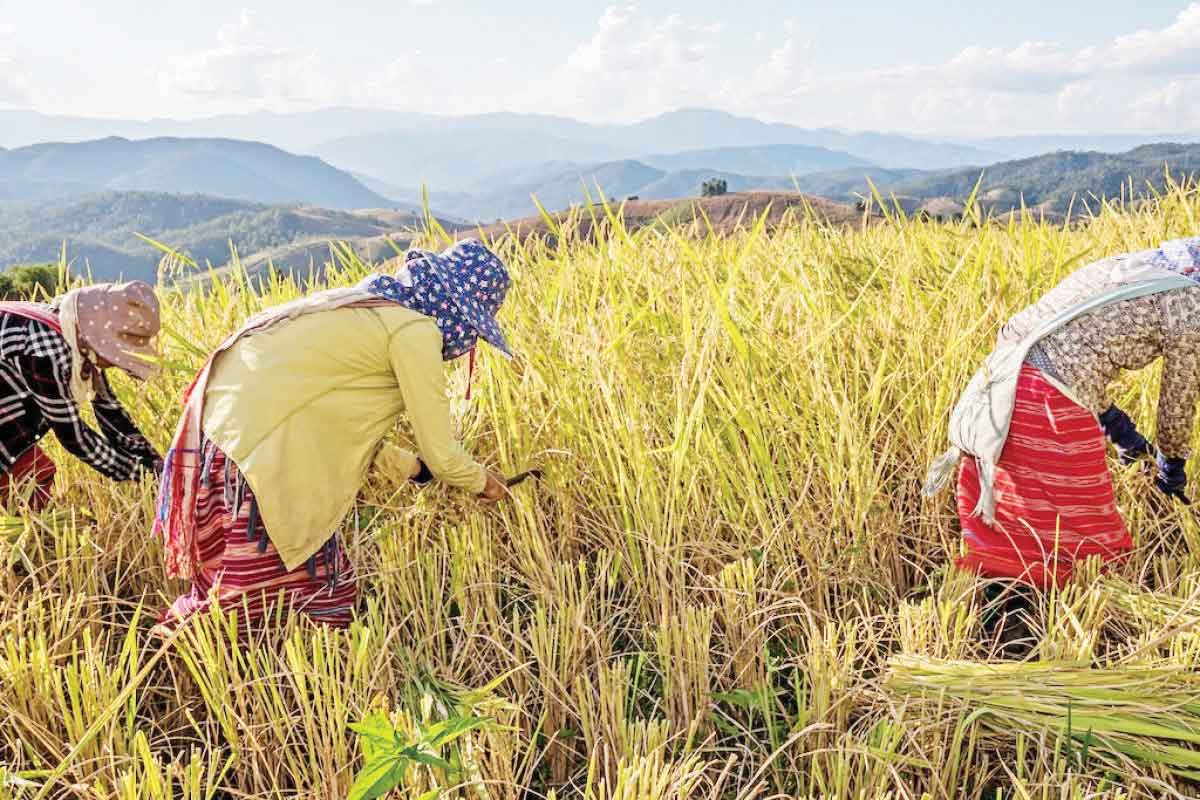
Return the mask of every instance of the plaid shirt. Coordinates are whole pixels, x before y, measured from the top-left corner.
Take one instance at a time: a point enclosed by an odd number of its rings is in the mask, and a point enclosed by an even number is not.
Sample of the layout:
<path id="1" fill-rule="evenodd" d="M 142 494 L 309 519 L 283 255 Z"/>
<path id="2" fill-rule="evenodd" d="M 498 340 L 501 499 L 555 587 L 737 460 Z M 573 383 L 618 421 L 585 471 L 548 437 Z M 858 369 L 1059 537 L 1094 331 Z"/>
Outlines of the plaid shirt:
<path id="1" fill-rule="evenodd" d="M 102 371 L 95 381 L 94 413 L 102 433 L 97 433 L 83 421 L 80 409 L 70 392 L 71 358 L 70 348 L 62 335 L 42 323 L 15 315 L 0 313 L 0 468 L 6 469 L 52 429 L 64 448 L 107 477 L 120 481 L 134 479 L 143 469 L 151 471 L 159 455 L 136 427 L 120 404 Z"/>

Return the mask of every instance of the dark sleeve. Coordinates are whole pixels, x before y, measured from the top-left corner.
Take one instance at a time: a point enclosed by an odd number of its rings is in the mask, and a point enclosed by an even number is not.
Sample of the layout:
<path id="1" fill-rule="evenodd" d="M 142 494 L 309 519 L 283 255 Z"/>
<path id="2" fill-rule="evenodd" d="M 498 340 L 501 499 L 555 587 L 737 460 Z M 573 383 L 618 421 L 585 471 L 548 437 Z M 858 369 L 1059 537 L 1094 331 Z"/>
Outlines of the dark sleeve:
<path id="1" fill-rule="evenodd" d="M 101 430 L 108 442 L 118 449 L 135 456 L 146 466 L 151 467 L 160 456 L 158 452 L 135 425 L 117 398 L 103 371 L 96 379 L 96 394 L 93 400 L 93 408 Z"/>
<path id="2" fill-rule="evenodd" d="M 1164 293 L 1156 296 L 1164 330 L 1163 367 L 1158 404 L 1157 445 L 1168 458 L 1190 458 L 1193 429 L 1197 408 L 1200 403 L 1200 289 L 1187 288 Z"/>
<path id="3" fill-rule="evenodd" d="M 25 372 L 33 399 L 65 449 L 105 476 L 118 481 L 131 480 L 138 476 L 143 464 L 140 458 L 115 447 L 105 438 L 86 425 L 81 416 L 79 407 L 70 393 L 70 356 L 64 341 L 63 352 L 42 356 L 25 356 Z"/>

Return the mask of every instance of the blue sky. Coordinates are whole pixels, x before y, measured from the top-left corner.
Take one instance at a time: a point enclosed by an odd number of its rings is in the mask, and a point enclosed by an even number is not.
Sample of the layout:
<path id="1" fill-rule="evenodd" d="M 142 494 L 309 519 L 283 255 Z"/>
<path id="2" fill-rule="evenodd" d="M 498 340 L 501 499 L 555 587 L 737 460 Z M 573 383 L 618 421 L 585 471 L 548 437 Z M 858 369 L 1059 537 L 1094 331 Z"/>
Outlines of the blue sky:
<path id="1" fill-rule="evenodd" d="M 80 2 L 0 0 L 0 105 L 91 116 L 126 117 L 189 117 L 263 109 L 285 111 L 344 105 L 444 113 L 505 110 L 557 113 L 593 120 L 629 121 L 682 106 L 706 106 L 804 125 L 956 135 L 1074 132 L 1180 132 L 1200 129 L 1200 0 L 958 2 L 787 2 L 783 0 L 594 2 L 558 0 L 400 0 L 330 3 L 245 0 L 241 3 L 113 0 Z"/>

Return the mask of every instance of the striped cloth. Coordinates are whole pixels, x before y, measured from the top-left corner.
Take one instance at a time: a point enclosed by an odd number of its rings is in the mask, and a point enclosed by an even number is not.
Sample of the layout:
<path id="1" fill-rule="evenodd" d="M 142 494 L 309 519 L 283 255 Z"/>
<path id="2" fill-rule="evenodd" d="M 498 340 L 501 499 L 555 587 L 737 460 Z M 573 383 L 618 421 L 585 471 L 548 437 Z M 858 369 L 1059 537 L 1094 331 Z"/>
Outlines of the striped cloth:
<path id="1" fill-rule="evenodd" d="M 160 617 L 159 633 L 165 633 L 195 613 L 206 612 L 215 600 L 225 610 L 238 609 L 241 622 L 257 623 L 274 617 L 274 612 L 281 601 L 286 612 L 298 612 L 337 628 L 349 625 L 357 597 L 357 583 L 353 568 L 336 537 L 305 564 L 289 572 L 257 518 L 255 496 L 234 465 L 221 450 L 208 442 L 203 450 L 207 479 L 198 483 L 195 509 L 199 556 L 190 590 L 178 598 Z"/>
<path id="2" fill-rule="evenodd" d="M 1107 561 L 1119 558 L 1133 548 L 1131 539 L 1116 506 L 1112 481 L 1106 461 L 1106 441 L 1094 415 L 1064 396 L 1034 367 L 1026 363 L 1018 378 L 1016 402 L 1010 433 L 996 469 L 996 525 L 988 525 L 974 513 L 980 494 L 978 470 L 974 458 L 965 458 L 960 472 L 957 502 L 967 552 L 958 565 L 994 578 L 1011 578 L 1039 586 L 1061 585 L 1070 579 L 1075 560 L 1096 555 Z"/>
<path id="3" fill-rule="evenodd" d="M 11 511 L 15 510 L 14 503 L 22 499 L 28 498 L 29 508 L 34 512 L 40 512 L 46 508 L 52 499 L 53 486 L 56 473 L 56 465 L 39 446 L 34 445 L 18 458 L 6 472 L 0 472 L 0 503 Z"/>
<path id="4" fill-rule="evenodd" d="M 25 303 L 0 303 L 0 470 L 11 468 L 20 456 L 52 429 L 65 449 L 108 478 L 119 481 L 135 480 L 142 471 L 153 471 L 158 454 L 129 418 L 101 370 L 94 384 L 96 395 L 91 404 L 100 428 L 99 434 L 84 421 L 83 410 L 72 393 L 72 350 L 63 336 L 57 318 L 49 305 Z"/>

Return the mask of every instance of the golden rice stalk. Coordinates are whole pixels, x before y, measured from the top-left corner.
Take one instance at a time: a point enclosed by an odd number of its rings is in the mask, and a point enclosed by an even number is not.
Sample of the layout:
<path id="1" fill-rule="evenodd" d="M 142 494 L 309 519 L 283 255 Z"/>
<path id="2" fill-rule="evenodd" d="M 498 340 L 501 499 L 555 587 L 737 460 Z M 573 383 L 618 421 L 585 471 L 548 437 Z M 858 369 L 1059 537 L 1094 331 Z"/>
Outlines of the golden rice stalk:
<path id="1" fill-rule="evenodd" d="M 766 645 L 767 639 L 767 618 L 763 610 L 758 584 L 758 565 L 754 559 L 747 558 L 727 565 L 718 576 L 720 602 L 716 609 L 716 615 L 723 633 L 726 646 L 731 651 L 729 668 L 722 677 L 723 690 L 739 688 L 758 691 L 767 685 Z"/>
<path id="2" fill-rule="evenodd" d="M 699 756 L 692 756 L 677 762 L 668 762 L 660 749 L 645 756 L 620 764 L 615 777 L 606 777 L 598 779 L 593 775 L 589 776 L 583 795 L 586 800 L 690 800 L 702 795 L 699 790 L 707 765 Z"/>
<path id="3" fill-rule="evenodd" d="M 676 733 L 685 734 L 688 745 L 695 742 L 704 729 L 710 703 L 712 681 L 711 640 L 713 630 L 714 608 L 686 606 L 679 615 L 662 620 L 655 633 L 658 661 L 663 687 L 663 703 L 666 716 Z"/>
<path id="4" fill-rule="evenodd" d="M 580 718 L 580 728 L 591 763 L 591 769 L 602 776 L 615 775 L 620 761 L 625 754 L 633 663 L 626 658 L 609 665 L 602 665 L 597 669 L 595 683 L 584 673 L 575 682 L 575 696 Z"/>
<path id="5" fill-rule="evenodd" d="M 965 657 L 978 640 L 978 611 L 976 605 L 976 583 L 971 574 L 953 569 L 935 594 L 917 602 L 901 601 L 898 620 L 900 651 L 906 654 L 921 655 L 946 659 L 960 659 Z"/>
<path id="6" fill-rule="evenodd" d="M 1195 656 L 1200 654 L 1200 572 L 1180 576 L 1169 590 L 1149 591 L 1117 575 L 1106 575 L 1099 580 L 1098 589 L 1108 602 L 1109 609 L 1125 628 L 1127 636 L 1133 640 L 1131 655 L 1145 657 L 1157 654 L 1169 655 L 1173 663 L 1200 664 Z"/>

